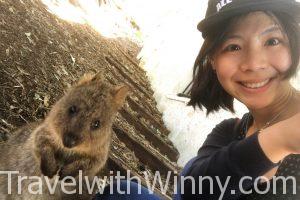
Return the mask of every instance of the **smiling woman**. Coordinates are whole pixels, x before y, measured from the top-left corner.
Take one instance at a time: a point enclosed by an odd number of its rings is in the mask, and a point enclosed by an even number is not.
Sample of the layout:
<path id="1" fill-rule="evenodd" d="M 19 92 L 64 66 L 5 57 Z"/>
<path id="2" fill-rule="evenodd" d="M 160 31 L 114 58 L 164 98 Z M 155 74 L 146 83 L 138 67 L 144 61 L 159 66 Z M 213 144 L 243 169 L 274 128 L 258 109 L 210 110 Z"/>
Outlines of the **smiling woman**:
<path id="1" fill-rule="evenodd" d="M 242 119 L 233 119 L 225 120 L 213 130 L 199 150 L 198 155 L 184 175 L 192 177 L 196 180 L 200 177 L 207 176 L 215 180 L 217 176 L 221 178 L 218 183 L 226 184 L 226 191 L 220 190 L 219 185 L 213 184 L 214 192 L 210 192 L 210 184 L 203 184 L 199 181 L 185 183 L 184 199 L 214 199 L 220 196 L 230 199 L 238 199 L 247 193 L 242 189 L 248 189 L 260 187 L 270 183 L 270 179 L 274 178 L 280 164 L 288 155 L 300 153 L 300 135 L 296 121 L 300 121 L 300 93 L 290 85 L 290 78 L 295 74 L 299 61 L 300 52 L 299 5 L 295 0 L 269 0 L 259 1 L 239 0 L 231 1 L 221 7 L 219 1 L 210 0 L 206 17 L 198 26 L 205 40 L 195 63 L 193 83 L 191 90 L 191 100 L 188 105 L 203 107 L 207 108 L 207 114 L 223 108 L 234 112 L 233 105 L 233 99 L 237 99 L 247 107 L 249 111 Z M 246 177 L 251 178 L 241 186 L 241 181 Z M 295 194 L 292 199 L 298 199 Z M 196 194 L 192 193 L 196 187 Z M 227 182 L 229 176 L 231 180 Z"/>
<path id="2" fill-rule="evenodd" d="M 282 97 L 289 95 L 291 88 L 288 79 L 283 79 L 285 74 L 289 69 L 291 65 L 290 45 L 287 37 L 279 22 L 275 21 L 275 17 L 271 17 L 263 12 L 254 12 L 247 15 L 240 17 L 238 21 L 234 24 L 230 32 L 221 45 L 214 54 L 212 60 L 212 66 L 216 73 L 220 83 L 226 91 L 226 92 L 246 105 L 251 110 L 256 110 L 270 107 L 279 108 L 271 104 L 281 105 L 286 103 L 277 101 L 287 99 Z"/>

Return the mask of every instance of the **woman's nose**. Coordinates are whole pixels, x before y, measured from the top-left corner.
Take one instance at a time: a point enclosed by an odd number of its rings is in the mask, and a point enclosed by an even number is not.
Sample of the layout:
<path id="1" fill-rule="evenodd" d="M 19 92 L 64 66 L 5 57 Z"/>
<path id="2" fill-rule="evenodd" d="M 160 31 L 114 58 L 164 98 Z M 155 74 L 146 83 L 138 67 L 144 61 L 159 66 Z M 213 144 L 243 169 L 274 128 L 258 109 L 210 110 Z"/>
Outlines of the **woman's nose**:
<path id="1" fill-rule="evenodd" d="M 243 72 L 247 72 L 260 70 L 265 69 L 267 64 L 267 60 L 265 55 L 263 51 L 257 48 L 251 48 L 246 51 L 243 59 L 242 60 L 240 68 Z"/>

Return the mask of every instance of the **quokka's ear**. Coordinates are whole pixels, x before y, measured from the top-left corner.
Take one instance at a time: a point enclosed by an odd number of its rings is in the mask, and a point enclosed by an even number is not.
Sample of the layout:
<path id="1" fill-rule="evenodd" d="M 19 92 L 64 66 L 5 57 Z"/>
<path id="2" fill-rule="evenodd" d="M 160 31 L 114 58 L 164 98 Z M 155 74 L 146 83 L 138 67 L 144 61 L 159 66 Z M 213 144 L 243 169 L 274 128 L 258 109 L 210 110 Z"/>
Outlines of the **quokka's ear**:
<path id="1" fill-rule="evenodd" d="M 105 81 L 104 77 L 103 72 L 99 71 L 101 72 L 98 72 L 96 73 L 91 81 L 95 81 L 102 82 L 104 79 Z"/>
<path id="2" fill-rule="evenodd" d="M 113 88 L 112 93 L 114 102 L 118 110 L 119 109 L 120 109 L 123 105 L 128 94 L 128 93 L 130 90 L 129 86 L 125 85 L 120 85 Z"/>
<path id="3" fill-rule="evenodd" d="M 76 85 L 79 86 L 83 85 L 90 82 L 94 77 L 96 75 L 93 73 L 85 73 L 79 80 Z"/>
<path id="4" fill-rule="evenodd" d="M 95 74 L 93 73 L 85 73 L 80 79 L 76 85 L 79 86 L 95 81 L 99 81 L 100 82 L 104 80 L 104 78 L 102 72 L 99 72 Z"/>

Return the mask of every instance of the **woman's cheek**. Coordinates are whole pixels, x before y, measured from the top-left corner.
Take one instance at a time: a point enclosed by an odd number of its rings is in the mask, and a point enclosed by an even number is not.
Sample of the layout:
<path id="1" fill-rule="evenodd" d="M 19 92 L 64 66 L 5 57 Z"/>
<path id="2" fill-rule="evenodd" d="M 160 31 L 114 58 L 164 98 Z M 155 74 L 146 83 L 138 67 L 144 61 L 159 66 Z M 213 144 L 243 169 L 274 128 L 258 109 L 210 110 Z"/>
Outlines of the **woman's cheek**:
<path id="1" fill-rule="evenodd" d="M 292 63 L 290 54 L 289 53 L 287 50 L 283 50 L 279 51 L 273 52 L 269 54 L 270 58 L 269 60 L 272 62 L 272 66 L 276 69 L 275 70 L 282 74 L 284 74 L 290 68 Z"/>
<path id="2" fill-rule="evenodd" d="M 233 92 L 232 90 L 234 89 L 234 79 L 238 73 L 239 69 L 238 64 L 240 61 L 240 54 L 242 53 L 237 53 L 231 54 L 227 53 L 229 54 L 220 55 L 217 57 L 216 62 L 215 68 L 218 79 L 223 88 L 230 94 L 234 93 Z"/>
<path id="3" fill-rule="evenodd" d="M 232 71 L 229 69 L 223 68 L 225 69 L 220 70 L 216 70 L 218 80 L 223 88 L 229 93 L 232 94 L 232 90 L 231 92 L 233 85 L 232 78 L 233 76 Z"/>
<path id="4" fill-rule="evenodd" d="M 222 59 L 224 60 L 220 60 L 222 64 L 223 65 L 217 65 L 216 70 L 217 75 L 219 80 L 223 82 L 226 82 L 231 81 L 238 69 L 237 70 L 236 63 L 234 62 L 232 62 L 227 59 Z"/>

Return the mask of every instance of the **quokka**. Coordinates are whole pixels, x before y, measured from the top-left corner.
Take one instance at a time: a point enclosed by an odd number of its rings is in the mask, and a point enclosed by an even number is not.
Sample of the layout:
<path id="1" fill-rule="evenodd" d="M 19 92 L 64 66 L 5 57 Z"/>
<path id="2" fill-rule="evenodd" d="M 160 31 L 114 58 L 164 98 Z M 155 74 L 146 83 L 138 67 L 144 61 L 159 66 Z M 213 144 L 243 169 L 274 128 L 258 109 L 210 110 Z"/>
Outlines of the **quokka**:
<path id="1" fill-rule="evenodd" d="M 83 184 L 78 182 L 69 187 L 67 191 L 73 188 L 77 189 L 74 194 L 65 194 L 61 189 L 61 184 L 67 184 L 62 181 L 65 177 L 78 177 L 79 171 L 86 177 L 93 179 L 96 175 L 104 166 L 107 160 L 111 141 L 111 130 L 114 117 L 117 112 L 122 106 L 129 91 L 129 87 L 125 85 L 113 86 L 104 81 L 102 75 L 99 73 L 95 75 L 89 74 L 83 76 L 75 86 L 71 87 L 67 93 L 54 105 L 45 119 L 42 123 L 30 124 L 14 132 L 8 141 L 0 145 L 0 199 L 24 199 L 28 200 L 37 199 L 88 199 L 93 196 L 83 187 L 82 194 L 78 193 L 78 184 Z M 54 191 L 49 191 L 49 185 L 56 186 Z"/>

